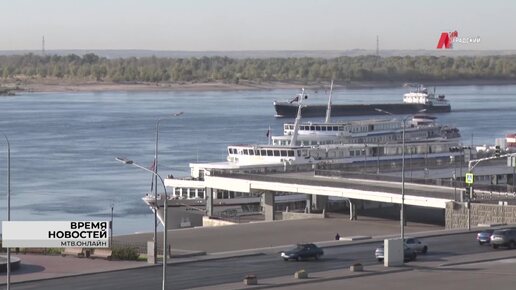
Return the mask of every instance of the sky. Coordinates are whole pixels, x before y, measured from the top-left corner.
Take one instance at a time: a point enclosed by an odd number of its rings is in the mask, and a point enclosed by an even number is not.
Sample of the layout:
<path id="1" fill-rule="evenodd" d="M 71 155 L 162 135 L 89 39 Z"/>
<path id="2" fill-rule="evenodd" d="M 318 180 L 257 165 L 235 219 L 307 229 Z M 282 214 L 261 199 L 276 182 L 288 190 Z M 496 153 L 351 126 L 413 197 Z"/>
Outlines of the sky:
<path id="1" fill-rule="evenodd" d="M 456 0 L 411 1 L 407 0 L 364 0 L 360 1 L 332 0 L 143 0 L 0 0 L 0 50 L 40 50 L 43 35 L 47 50 L 60 49 L 133 49 L 198 51 L 257 50 L 329 50 L 376 49 L 376 35 L 380 40 L 380 49 L 435 49 L 441 32 L 458 31 L 460 37 L 480 37 L 480 44 L 456 44 L 455 48 L 477 50 L 515 50 L 516 44 L 516 0 Z"/>

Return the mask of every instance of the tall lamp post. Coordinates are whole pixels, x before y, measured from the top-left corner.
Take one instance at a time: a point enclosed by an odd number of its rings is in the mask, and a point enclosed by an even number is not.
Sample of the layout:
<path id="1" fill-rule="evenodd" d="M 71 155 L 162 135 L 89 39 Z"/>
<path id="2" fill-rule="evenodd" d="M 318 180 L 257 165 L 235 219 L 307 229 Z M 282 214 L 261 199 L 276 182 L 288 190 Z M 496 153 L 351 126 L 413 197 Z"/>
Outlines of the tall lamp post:
<path id="1" fill-rule="evenodd" d="M 183 114 L 183 112 L 179 112 L 171 115 L 160 118 L 156 121 L 156 134 L 155 138 L 154 171 L 153 177 L 154 179 L 154 200 L 156 208 L 154 212 L 154 226 L 153 245 L 154 265 L 157 261 L 157 228 L 158 224 L 157 213 L 158 208 L 157 197 L 157 182 L 158 176 L 157 178 L 158 168 L 158 156 L 159 126 L 161 121 L 173 118 L 174 117 L 179 116 Z"/>
<path id="2" fill-rule="evenodd" d="M 163 246 L 163 256 L 162 279 L 162 289 L 165 290 L 166 288 L 166 279 L 167 257 L 168 253 L 167 252 L 167 232 L 168 228 L 167 213 L 168 203 L 167 205 L 168 196 L 164 182 L 161 176 L 153 171 L 138 164 L 133 161 L 126 158 L 116 157 L 116 160 L 125 164 L 132 165 L 146 171 L 150 172 L 156 176 L 161 182 L 163 186 L 164 192 L 164 212 L 163 217 L 164 223 Z"/>
<path id="3" fill-rule="evenodd" d="M 414 116 L 415 115 L 409 115 L 402 119 L 402 167 L 401 178 L 402 182 L 401 193 L 401 202 L 400 215 L 401 239 L 404 243 L 404 235 L 405 217 L 404 212 L 405 178 L 405 137 L 406 121 L 410 118 Z M 384 113 L 391 115 L 393 115 L 393 114 L 387 111 L 381 109 L 375 108 L 376 111 Z M 427 109 L 423 109 L 416 112 L 419 113 L 427 111 L 425 110 Z"/>
<path id="4" fill-rule="evenodd" d="M 7 221 L 10 221 L 10 144 L 9 140 L 5 134 L 1 133 L 4 137 L 6 141 L 7 147 Z M 8 290 L 10 289 L 10 285 L 11 263 L 11 255 L 10 248 L 7 248 L 7 259 L 6 280 L 6 289 Z"/>

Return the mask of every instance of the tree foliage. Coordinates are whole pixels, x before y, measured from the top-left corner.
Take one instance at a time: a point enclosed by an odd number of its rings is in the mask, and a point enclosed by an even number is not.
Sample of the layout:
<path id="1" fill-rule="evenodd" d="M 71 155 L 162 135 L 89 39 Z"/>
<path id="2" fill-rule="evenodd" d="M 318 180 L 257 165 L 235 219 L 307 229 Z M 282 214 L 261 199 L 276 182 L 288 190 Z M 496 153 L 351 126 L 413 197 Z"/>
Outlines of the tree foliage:
<path id="1" fill-rule="evenodd" d="M 318 82 L 333 79 L 338 82 L 363 81 L 400 81 L 407 82 L 461 80 L 516 80 L 516 55 L 504 56 L 460 56 L 456 57 L 434 56 L 397 56 L 381 58 L 374 56 L 341 57 L 330 59 L 305 57 L 299 58 L 234 59 L 226 57 L 179 58 L 160 58 L 154 57 L 109 59 L 92 54 L 86 54 L 81 57 L 73 54 L 64 56 L 54 55 L 43 56 L 31 54 L 16 56 L 0 56 L 0 70 L 2 78 L 24 77 L 36 79 L 42 79 L 51 77 L 64 79 L 124 82 L 169 82 L 173 83 L 194 82 L 217 82 L 238 83 L 244 80 L 258 82 Z"/>

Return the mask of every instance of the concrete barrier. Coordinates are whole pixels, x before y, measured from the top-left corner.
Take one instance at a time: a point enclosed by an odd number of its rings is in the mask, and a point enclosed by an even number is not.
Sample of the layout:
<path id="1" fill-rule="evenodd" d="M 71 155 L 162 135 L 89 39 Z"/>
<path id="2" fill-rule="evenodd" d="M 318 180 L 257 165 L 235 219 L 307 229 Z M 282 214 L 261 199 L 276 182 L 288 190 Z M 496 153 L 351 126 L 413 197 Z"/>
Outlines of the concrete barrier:
<path id="1" fill-rule="evenodd" d="M 244 279 L 243 281 L 245 285 L 257 285 L 258 283 L 258 281 L 256 275 L 247 275 Z"/>
<path id="2" fill-rule="evenodd" d="M 310 213 L 287 212 L 286 212 L 282 212 L 282 219 L 285 220 L 290 220 L 309 219 L 324 219 L 325 217 L 325 213 L 312 214 Z"/>
<path id="3" fill-rule="evenodd" d="M 89 257 L 90 252 L 89 251 L 82 248 L 65 248 L 63 252 L 62 251 L 62 256 L 66 256 L 68 255 L 75 256 L 80 258 L 85 257 Z"/>
<path id="4" fill-rule="evenodd" d="M 204 216 L 202 219 L 202 223 L 203 227 L 215 227 L 220 226 L 233 225 L 238 223 L 217 219 L 212 219 L 208 217 Z"/>
<path id="5" fill-rule="evenodd" d="M 294 275 L 295 278 L 298 279 L 307 279 L 308 277 L 308 272 L 306 272 L 303 268 L 302 270 L 296 271 Z"/>
<path id="6" fill-rule="evenodd" d="M 373 237 L 369 236 L 351 236 L 349 237 L 340 237 L 339 241 L 340 240 L 345 241 L 355 241 L 371 239 Z"/>
<path id="7" fill-rule="evenodd" d="M 363 270 L 363 265 L 360 263 L 356 263 L 350 266 L 350 271 L 353 272 L 362 272 Z"/>
<path id="8" fill-rule="evenodd" d="M 112 250 L 110 249 L 106 249 L 98 248 L 93 251 L 93 254 L 90 255 L 90 258 L 94 259 L 95 258 L 102 258 L 107 260 L 111 260 L 112 258 Z"/>

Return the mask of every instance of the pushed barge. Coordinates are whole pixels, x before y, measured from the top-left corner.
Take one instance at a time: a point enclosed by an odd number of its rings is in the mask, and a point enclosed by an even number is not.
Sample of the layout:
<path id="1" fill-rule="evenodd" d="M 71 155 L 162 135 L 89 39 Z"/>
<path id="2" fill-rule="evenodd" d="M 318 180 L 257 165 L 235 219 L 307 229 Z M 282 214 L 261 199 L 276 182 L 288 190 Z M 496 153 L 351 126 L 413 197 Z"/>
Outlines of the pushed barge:
<path id="1" fill-rule="evenodd" d="M 385 114 L 381 111 L 386 111 L 392 114 L 414 114 L 424 109 L 426 113 L 444 113 L 451 112 L 451 107 L 444 95 L 436 95 L 435 92 L 428 92 L 427 88 L 420 85 L 415 89 L 403 95 L 403 103 L 362 104 L 331 104 L 331 94 L 330 92 L 329 102 L 331 105 L 331 116 L 350 116 L 373 115 L 378 115 Z M 299 101 L 308 97 L 305 95 L 298 95 L 287 101 L 275 101 L 273 103 L 276 113 L 275 117 L 296 117 Z M 325 117 L 328 105 L 324 104 L 304 104 L 302 111 L 302 117 Z"/>

